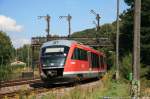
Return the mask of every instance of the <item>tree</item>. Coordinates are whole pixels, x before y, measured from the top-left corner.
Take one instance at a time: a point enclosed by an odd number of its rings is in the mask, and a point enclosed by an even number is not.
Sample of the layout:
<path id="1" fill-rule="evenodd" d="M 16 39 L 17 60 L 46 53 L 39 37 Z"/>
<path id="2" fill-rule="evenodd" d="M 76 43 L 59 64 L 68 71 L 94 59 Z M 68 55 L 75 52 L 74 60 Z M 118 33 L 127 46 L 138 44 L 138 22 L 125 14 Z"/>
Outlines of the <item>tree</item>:
<path id="1" fill-rule="evenodd" d="M 134 0 L 124 0 L 127 5 L 131 7 L 125 11 L 120 15 L 121 21 L 122 27 L 121 25 L 120 32 L 121 32 L 120 37 L 120 47 L 121 47 L 120 51 L 121 55 L 125 55 L 127 53 L 132 52 L 133 44 L 133 28 L 134 16 L 133 18 L 134 12 L 133 14 L 134 8 Z M 149 65 L 150 65 L 150 57 L 149 59 L 150 55 L 150 26 L 150 0 L 142 0 L 141 5 L 142 6 L 141 9 L 141 59 L 142 63 Z"/>
<path id="2" fill-rule="evenodd" d="M 9 63 L 12 57 L 14 49 L 12 45 L 12 43 L 9 37 L 10 36 L 5 35 L 7 34 L 1 31 L 0 32 L 0 66 L 1 64 L 5 64 Z"/>
<path id="3" fill-rule="evenodd" d="M 115 23 L 111 24 L 105 24 L 101 26 L 99 31 L 95 31 L 97 30 L 94 28 L 88 29 L 82 30 L 84 31 L 75 32 L 70 36 L 73 37 L 98 37 L 96 36 L 101 37 L 110 37 L 115 34 L 115 30 L 114 25 Z"/>
<path id="4" fill-rule="evenodd" d="M 71 35 L 71 37 L 94 37 L 96 33 L 96 30 L 95 32 L 94 28 L 90 29 L 87 29 L 82 31 L 76 32 Z"/>
<path id="5" fill-rule="evenodd" d="M 31 49 L 30 45 L 26 44 L 24 45 L 22 45 L 24 46 L 17 49 L 15 50 L 17 50 L 17 54 L 18 60 L 22 61 L 26 63 L 28 63 L 28 54 L 29 56 L 29 60 L 30 58 L 29 62 L 31 62 Z"/>

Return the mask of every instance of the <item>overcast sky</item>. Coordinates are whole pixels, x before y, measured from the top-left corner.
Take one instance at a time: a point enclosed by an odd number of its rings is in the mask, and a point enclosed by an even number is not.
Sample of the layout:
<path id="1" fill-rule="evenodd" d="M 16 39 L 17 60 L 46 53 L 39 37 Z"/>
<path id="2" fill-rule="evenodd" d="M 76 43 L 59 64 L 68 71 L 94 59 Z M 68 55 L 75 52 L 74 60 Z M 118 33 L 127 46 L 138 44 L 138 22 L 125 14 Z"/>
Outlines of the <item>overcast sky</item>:
<path id="1" fill-rule="evenodd" d="M 44 19 L 38 19 L 37 16 L 41 16 L 49 14 L 51 17 L 51 24 L 50 22 L 51 28 L 51 34 L 62 35 L 67 35 L 68 31 L 67 23 L 66 19 L 59 19 L 59 16 L 66 16 L 69 12 L 72 17 L 71 24 L 72 22 L 72 32 L 80 31 L 85 29 L 94 27 L 93 20 L 95 20 L 95 16 L 89 12 L 92 8 L 95 12 L 99 13 L 101 17 L 100 24 L 110 23 L 114 21 L 116 18 L 116 1 L 118 0 L 0 0 L 0 30 L 2 30 L 6 32 L 10 37 L 15 48 L 17 48 L 23 45 L 23 44 L 30 43 L 30 41 L 31 37 L 36 36 L 44 36 L 46 35 L 45 31 L 46 25 L 46 23 Z M 120 0 L 120 13 L 124 10 L 128 8 L 128 6 L 122 1 L 124 0 Z"/>

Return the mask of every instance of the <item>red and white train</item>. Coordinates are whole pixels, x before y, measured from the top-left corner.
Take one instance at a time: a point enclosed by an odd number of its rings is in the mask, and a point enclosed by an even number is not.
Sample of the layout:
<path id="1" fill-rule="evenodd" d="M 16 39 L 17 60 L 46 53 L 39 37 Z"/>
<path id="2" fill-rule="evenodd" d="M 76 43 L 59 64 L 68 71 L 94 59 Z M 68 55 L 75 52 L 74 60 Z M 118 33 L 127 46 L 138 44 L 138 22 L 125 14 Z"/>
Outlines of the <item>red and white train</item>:
<path id="1" fill-rule="evenodd" d="M 69 40 L 55 40 L 44 43 L 43 45 L 42 45 L 40 53 L 40 75 L 43 81 L 63 81 L 61 80 L 73 81 L 77 79 L 95 78 L 99 78 L 102 73 L 106 72 L 107 66 L 105 62 L 105 57 L 104 53 L 98 51 L 88 46 L 86 46 L 75 41 Z"/>

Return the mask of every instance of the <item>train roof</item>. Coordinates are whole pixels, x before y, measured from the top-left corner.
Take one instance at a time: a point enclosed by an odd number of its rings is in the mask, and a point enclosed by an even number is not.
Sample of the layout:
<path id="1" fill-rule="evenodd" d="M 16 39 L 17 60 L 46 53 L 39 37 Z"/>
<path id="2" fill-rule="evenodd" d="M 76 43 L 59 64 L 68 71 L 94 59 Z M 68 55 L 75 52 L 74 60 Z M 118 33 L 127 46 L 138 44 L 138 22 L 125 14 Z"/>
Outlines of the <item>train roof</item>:
<path id="1" fill-rule="evenodd" d="M 45 47 L 55 45 L 61 45 L 70 47 L 72 43 L 77 43 L 77 41 L 71 40 L 52 40 L 54 41 L 49 41 L 45 43 L 43 43 L 42 48 Z"/>
<path id="2" fill-rule="evenodd" d="M 73 40 L 51 40 L 53 41 L 49 41 L 44 43 L 43 44 L 41 48 L 55 45 L 59 45 L 66 46 L 70 47 L 73 43 L 78 45 L 79 44 L 81 48 L 86 48 L 91 50 L 95 52 L 98 52 L 99 54 L 99 51 L 92 48 L 86 45 L 83 45 L 83 44 Z M 104 54 L 104 53 L 101 52 L 101 54 L 105 55 Z"/>

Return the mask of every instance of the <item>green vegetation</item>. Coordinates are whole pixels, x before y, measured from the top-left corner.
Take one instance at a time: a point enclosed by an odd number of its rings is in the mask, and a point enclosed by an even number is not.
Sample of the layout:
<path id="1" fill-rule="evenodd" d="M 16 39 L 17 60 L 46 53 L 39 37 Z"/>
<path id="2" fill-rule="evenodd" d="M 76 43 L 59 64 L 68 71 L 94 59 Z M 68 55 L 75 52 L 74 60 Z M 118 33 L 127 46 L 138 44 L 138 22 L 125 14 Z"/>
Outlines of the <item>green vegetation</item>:
<path id="1" fill-rule="evenodd" d="M 134 5 L 134 0 L 124 0 L 125 2 L 129 7 L 129 8 L 120 15 L 120 42 L 119 46 L 120 62 L 120 67 L 121 79 L 118 81 L 113 80 L 113 76 L 115 69 L 115 49 L 116 27 L 116 20 L 112 23 L 102 25 L 99 31 L 96 31 L 95 28 L 87 29 L 82 31 L 76 32 L 71 35 L 71 37 L 108 37 L 112 40 L 111 41 L 114 46 L 111 48 L 97 48 L 97 49 L 105 52 L 106 54 L 109 71 L 109 73 L 103 78 L 102 82 L 102 86 L 98 86 L 91 91 L 91 89 L 82 88 L 82 89 L 78 87 L 65 94 L 62 98 L 63 99 L 67 98 L 74 99 L 96 99 L 105 96 L 113 96 L 111 97 L 120 96 L 130 96 L 130 87 L 129 75 L 132 71 L 132 61 L 133 39 L 133 23 L 134 19 L 133 15 Z M 148 95 L 150 92 L 150 49 L 150 0 L 142 0 L 142 4 L 141 23 L 141 89 L 142 95 Z M 0 80 L 2 80 L 8 78 L 13 71 L 11 66 L 5 64 L 8 64 L 14 55 L 14 49 L 8 36 L 4 32 L 0 31 L 0 63 L 1 67 L 0 72 Z M 27 63 L 27 58 L 29 45 L 24 45 L 24 46 L 18 49 L 18 59 L 22 61 Z M 42 97 L 43 99 L 51 97 L 52 98 L 58 98 L 52 93 L 49 94 Z M 35 55 L 33 60 L 37 60 L 38 56 L 39 50 L 36 50 Z M 30 54 L 31 52 L 31 47 L 30 49 Z M 12 68 L 16 68 L 18 67 L 14 67 Z"/>
<path id="2" fill-rule="evenodd" d="M 48 93 L 43 95 L 42 94 L 41 99 L 102 99 L 104 97 L 113 97 L 111 98 L 116 99 L 118 97 L 124 97 L 128 99 L 130 96 L 130 85 L 129 81 L 125 80 L 117 81 L 113 80 L 112 77 L 113 73 L 111 71 L 105 75 L 99 82 L 98 84 L 94 85 L 92 85 L 84 87 L 79 86 L 75 86 L 75 88 L 60 92 L 61 91 L 56 92 L 58 91 L 52 92 L 46 92 Z M 28 96 L 25 97 L 32 97 L 28 99 L 34 99 L 38 98 L 35 94 L 31 94 Z M 35 98 L 32 98 L 33 97 Z"/>
<path id="3" fill-rule="evenodd" d="M 31 45 L 25 45 L 22 47 L 17 49 L 17 52 L 13 47 L 10 39 L 9 36 L 7 36 L 5 32 L 0 31 L 0 80 L 6 80 L 19 79 L 21 76 L 23 71 L 27 70 L 27 66 L 26 68 L 27 65 L 16 65 L 11 66 L 10 64 L 13 62 L 20 61 L 25 62 L 27 64 L 28 62 L 28 49 L 29 47 L 29 52 L 31 56 L 31 49 L 29 46 Z M 30 56 L 30 60 L 29 61 L 31 65 L 31 58 Z"/>
<path id="4" fill-rule="evenodd" d="M 114 74 L 113 69 L 106 74 L 103 77 L 99 82 L 98 84 L 88 86 L 84 87 L 79 86 L 75 86 L 75 88 L 71 89 L 64 90 L 60 91 L 55 91 L 57 90 L 47 92 L 42 95 L 36 95 L 37 94 L 33 92 L 29 93 L 30 92 L 26 91 L 25 92 L 26 88 L 24 88 L 20 91 L 19 95 L 15 95 L 20 97 L 17 98 L 24 97 L 24 99 L 37 99 L 35 98 L 43 99 L 103 99 L 105 97 L 111 97 L 111 99 L 118 99 L 123 98 L 130 99 L 131 97 L 131 82 L 125 79 L 121 79 L 118 81 L 114 80 L 113 77 Z M 150 90 L 145 90 L 146 87 L 150 87 L 150 83 L 146 80 L 143 79 L 142 81 L 143 83 L 144 81 L 144 86 L 141 87 L 141 96 L 149 96 L 149 94 Z M 148 83 L 149 84 L 145 84 L 146 83 Z M 38 97 L 40 96 L 40 98 Z"/>
<path id="5" fill-rule="evenodd" d="M 18 60 L 26 63 L 27 65 L 28 61 L 28 53 L 31 55 L 31 49 L 30 45 L 24 44 L 26 45 L 22 45 L 24 46 L 17 49 L 17 56 Z M 31 64 L 31 57 L 29 57 L 29 60 Z M 28 52 L 28 51 L 29 51 L 30 52 Z"/>
<path id="6" fill-rule="evenodd" d="M 10 74 L 11 76 L 12 70 L 11 68 L 8 68 L 8 66 L 1 66 L 0 69 L 0 81 L 3 80 L 7 80 L 5 79 L 9 78 Z"/>
<path id="7" fill-rule="evenodd" d="M 112 37 L 112 33 L 113 35 L 115 33 L 115 29 L 114 25 L 110 24 L 104 24 L 104 26 L 103 24 L 98 32 L 97 32 L 95 28 L 83 30 L 83 31 L 76 32 L 71 35 L 71 37 L 107 37 L 105 36 L 109 37 L 107 36 Z"/>
<path id="8" fill-rule="evenodd" d="M 0 81 L 4 81 L 11 80 L 21 79 L 22 78 L 22 74 L 23 72 L 32 71 L 32 68 L 30 67 L 25 66 L 27 65 L 13 65 L 13 66 L 9 64 L 5 65 L 0 66 Z M 34 70 L 34 77 L 39 77 L 39 70 L 40 69 L 36 68 Z"/>
<path id="9" fill-rule="evenodd" d="M 150 22 L 149 18 L 150 14 L 150 0 L 142 0 L 141 3 L 141 78 L 149 80 L 150 78 L 150 49 Z M 134 10 L 134 0 L 124 0 L 125 2 L 129 7 L 129 8 L 120 15 L 121 20 L 121 24 L 120 31 L 121 32 L 120 37 L 120 54 L 122 58 L 122 59 L 125 63 L 124 58 L 125 56 L 126 58 L 128 53 L 132 53 L 133 47 L 133 26 L 134 18 L 133 14 Z M 128 68 L 131 63 L 131 60 L 130 62 L 126 62 L 128 63 L 126 67 L 128 70 Z M 142 82 L 142 86 L 143 85 L 147 83 Z M 131 56 L 130 58 L 132 59 Z M 130 69 L 131 71 L 131 68 Z"/>
<path id="10" fill-rule="evenodd" d="M 14 49 L 10 40 L 9 36 L 7 36 L 5 32 L 0 31 L 0 65 L 9 63 L 12 58 Z"/>
<path id="11" fill-rule="evenodd" d="M 112 73 L 110 72 L 104 76 L 99 84 L 93 87 L 81 88 L 83 87 L 78 87 L 70 91 L 68 95 L 67 93 L 65 96 L 64 95 L 62 99 L 66 99 L 64 98 L 69 97 L 69 99 L 97 99 L 101 98 L 100 99 L 104 97 L 114 97 L 114 99 L 117 97 L 129 97 L 130 95 L 129 87 L 129 83 L 127 82 L 119 81 L 121 82 L 116 82 L 115 80 L 111 79 L 112 77 Z"/>
<path id="12" fill-rule="evenodd" d="M 132 52 L 133 44 L 133 23 L 134 19 L 133 15 L 134 7 L 133 9 L 134 0 L 124 0 L 127 5 L 131 7 L 125 11 L 121 14 L 120 19 L 121 17 L 121 22 L 122 26 L 120 28 L 121 35 L 120 36 L 120 46 L 121 50 L 120 51 L 121 55 L 124 55 L 129 52 Z M 141 3 L 141 7 L 142 5 L 141 10 L 141 62 L 146 65 L 150 65 L 150 57 L 149 59 L 150 55 L 150 49 L 149 51 L 150 47 L 150 17 L 149 19 L 150 13 L 150 0 L 142 0 Z"/>
<path id="13" fill-rule="evenodd" d="M 21 76 L 22 71 L 25 69 L 25 65 L 21 65 L 11 66 L 8 64 L 6 65 L 4 65 L 0 67 L 0 82 L 2 80 L 6 80 L 19 79 Z"/>
<path id="14" fill-rule="evenodd" d="M 123 57 L 122 62 L 120 65 L 121 65 L 120 70 L 122 72 L 122 76 L 127 79 L 129 79 L 129 73 L 132 73 L 132 55 L 131 54 L 127 54 L 127 55 Z"/>

